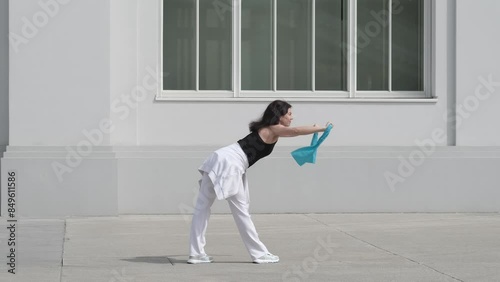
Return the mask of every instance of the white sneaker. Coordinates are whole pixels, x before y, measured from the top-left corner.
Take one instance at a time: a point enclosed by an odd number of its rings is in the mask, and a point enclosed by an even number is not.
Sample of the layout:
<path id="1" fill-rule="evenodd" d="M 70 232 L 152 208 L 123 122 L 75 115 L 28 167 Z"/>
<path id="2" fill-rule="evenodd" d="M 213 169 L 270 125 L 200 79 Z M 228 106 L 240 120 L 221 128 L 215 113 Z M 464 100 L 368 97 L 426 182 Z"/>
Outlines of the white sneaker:
<path id="1" fill-rule="evenodd" d="M 258 264 L 267 263 L 275 263 L 279 262 L 279 257 L 270 253 L 267 254 L 259 258 L 254 260 L 253 262 Z"/>
<path id="2" fill-rule="evenodd" d="M 189 258 L 187 261 L 188 264 L 194 264 L 209 263 L 213 262 L 213 258 L 207 255 L 200 255 L 196 256 L 189 256 Z"/>

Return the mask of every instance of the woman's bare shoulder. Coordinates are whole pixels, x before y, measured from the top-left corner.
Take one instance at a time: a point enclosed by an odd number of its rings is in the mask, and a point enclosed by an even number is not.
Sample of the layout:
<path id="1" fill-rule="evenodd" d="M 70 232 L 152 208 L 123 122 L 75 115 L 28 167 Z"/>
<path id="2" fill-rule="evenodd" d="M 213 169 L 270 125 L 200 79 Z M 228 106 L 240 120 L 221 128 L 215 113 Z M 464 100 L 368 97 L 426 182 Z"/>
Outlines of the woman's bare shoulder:
<path id="1" fill-rule="evenodd" d="M 276 126 L 274 125 L 266 127 L 265 127 L 259 130 L 259 135 L 264 142 L 267 143 L 274 143 L 278 140 L 279 136 L 280 135 L 275 134 L 272 127 Z"/>

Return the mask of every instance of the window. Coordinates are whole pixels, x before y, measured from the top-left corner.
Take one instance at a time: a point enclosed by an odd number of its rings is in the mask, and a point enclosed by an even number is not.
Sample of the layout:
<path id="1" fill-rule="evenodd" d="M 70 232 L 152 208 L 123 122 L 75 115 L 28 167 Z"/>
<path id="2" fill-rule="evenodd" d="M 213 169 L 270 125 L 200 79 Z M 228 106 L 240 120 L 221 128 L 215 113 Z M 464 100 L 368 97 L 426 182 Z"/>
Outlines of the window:
<path id="1" fill-rule="evenodd" d="M 163 0 L 162 44 L 163 90 L 160 97 L 201 98 L 275 97 L 296 98 L 430 98 L 430 0 Z"/>

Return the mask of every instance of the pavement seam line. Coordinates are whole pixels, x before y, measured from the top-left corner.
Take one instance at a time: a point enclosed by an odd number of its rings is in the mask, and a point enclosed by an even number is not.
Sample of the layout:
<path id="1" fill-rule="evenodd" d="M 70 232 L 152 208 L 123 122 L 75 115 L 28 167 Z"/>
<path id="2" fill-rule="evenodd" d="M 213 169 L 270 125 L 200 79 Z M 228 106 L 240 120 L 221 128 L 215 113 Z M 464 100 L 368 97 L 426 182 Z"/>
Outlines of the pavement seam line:
<path id="1" fill-rule="evenodd" d="M 167 260 L 172 264 L 170 265 L 175 266 L 175 264 L 171 261 L 169 257 L 167 255 Z"/>
<path id="2" fill-rule="evenodd" d="M 64 261 L 64 250 L 66 239 L 67 224 L 67 220 L 65 218 L 64 222 L 64 226 L 62 248 L 61 261 L 60 278 L 60 282 L 62 282 Z"/>
<path id="3" fill-rule="evenodd" d="M 444 275 L 457 281 L 464 282 L 466 282 L 460 279 L 440 271 L 432 267 L 425 264 L 404 256 L 390 251 L 359 238 L 351 234 L 336 227 L 331 226 L 325 223 L 318 219 L 306 214 L 306 216 L 320 223 L 329 227 L 332 227 L 339 232 L 351 237 L 354 239 L 364 243 L 378 249 L 393 255 L 407 260 L 432 270 L 440 274 Z"/>

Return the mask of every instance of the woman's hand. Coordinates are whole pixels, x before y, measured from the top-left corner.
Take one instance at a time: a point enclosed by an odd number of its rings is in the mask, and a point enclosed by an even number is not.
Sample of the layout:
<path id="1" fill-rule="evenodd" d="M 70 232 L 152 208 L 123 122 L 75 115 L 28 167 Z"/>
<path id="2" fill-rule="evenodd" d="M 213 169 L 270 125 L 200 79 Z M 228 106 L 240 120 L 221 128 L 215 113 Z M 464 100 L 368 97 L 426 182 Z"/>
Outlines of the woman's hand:
<path id="1" fill-rule="evenodd" d="M 334 125 L 330 122 L 327 122 L 325 126 L 326 127 L 321 128 L 322 133 L 323 132 L 327 129 L 329 125 L 333 125 L 332 126 Z M 317 124 L 314 124 L 313 127 L 318 127 Z"/>

